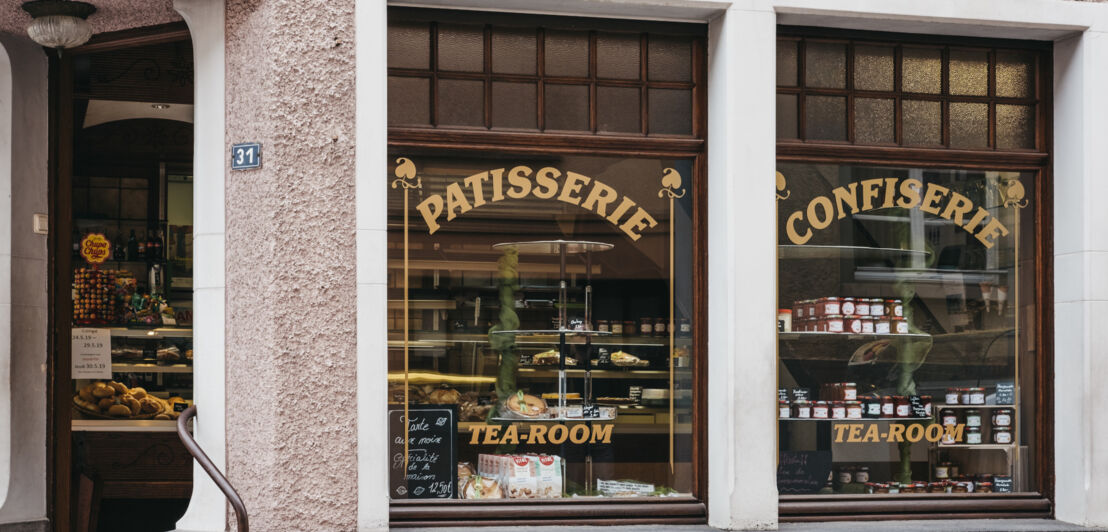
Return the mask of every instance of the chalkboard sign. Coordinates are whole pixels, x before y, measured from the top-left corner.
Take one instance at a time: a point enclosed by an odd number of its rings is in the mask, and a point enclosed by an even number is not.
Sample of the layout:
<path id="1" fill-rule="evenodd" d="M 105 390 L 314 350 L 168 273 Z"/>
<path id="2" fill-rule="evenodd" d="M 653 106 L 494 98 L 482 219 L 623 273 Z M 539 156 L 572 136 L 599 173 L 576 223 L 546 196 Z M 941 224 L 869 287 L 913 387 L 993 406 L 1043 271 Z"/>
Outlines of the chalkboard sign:
<path id="1" fill-rule="evenodd" d="M 395 498 L 455 498 L 457 483 L 456 441 L 457 437 L 457 405 L 409 405 L 408 443 L 408 469 L 404 472 L 404 410 L 389 408 L 390 497 Z"/>
<path id="2" fill-rule="evenodd" d="M 832 457 L 830 451 L 781 451 L 778 466 L 777 479 L 778 491 L 782 494 L 808 494 L 817 492 L 826 485 L 832 468 Z"/>
<path id="3" fill-rule="evenodd" d="M 1013 382 L 999 382 L 996 386 L 995 400 L 997 405 L 1014 405 L 1015 395 L 1015 387 Z"/>
<path id="4" fill-rule="evenodd" d="M 809 388 L 791 388 L 791 395 L 792 401 L 806 401 L 811 400 L 811 394 Z"/>
<path id="5" fill-rule="evenodd" d="M 1011 476 L 1005 475 L 994 475 L 994 491 L 1000 493 L 1011 493 L 1013 490 L 1013 480 Z"/>

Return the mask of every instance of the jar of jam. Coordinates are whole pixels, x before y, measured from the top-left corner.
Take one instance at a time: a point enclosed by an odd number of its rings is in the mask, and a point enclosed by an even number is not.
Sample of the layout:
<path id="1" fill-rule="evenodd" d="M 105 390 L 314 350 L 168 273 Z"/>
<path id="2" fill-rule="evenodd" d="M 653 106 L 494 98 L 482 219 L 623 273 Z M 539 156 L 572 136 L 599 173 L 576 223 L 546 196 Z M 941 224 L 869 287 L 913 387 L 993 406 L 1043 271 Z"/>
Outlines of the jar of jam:
<path id="1" fill-rule="evenodd" d="M 668 324 L 665 318 L 657 317 L 654 321 L 654 336 L 659 337 L 664 337 L 668 336 Z"/>
<path id="2" fill-rule="evenodd" d="M 828 316 L 837 315 L 841 317 L 841 303 L 839 297 L 825 297 L 817 300 L 817 316 Z"/>
<path id="3" fill-rule="evenodd" d="M 912 411 L 909 399 L 905 396 L 894 396 L 895 410 L 895 417 L 901 418 L 912 417 Z"/>
<path id="4" fill-rule="evenodd" d="M 784 400 L 779 400 L 779 419 L 787 419 L 791 417 L 791 408 L 788 401 Z"/>
<path id="5" fill-rule="evenodd" d="M 871 299 L 870 306 L 870 315 L 877 317 L 884 315 L 884 309 L 883 300 L 879 298 L 874 298 L 876 299 Z"/>
<path id="6" fill-rule="evenodd" d="M 976 445 L 982 443 L 982 432 L 980 427 L 966 427 L 965 432 L 965 443 L 971 445 Z"/>
<path id="7" fill-rule="evenodd" d="M 874 325 L 874 334 L 890 334 L 890 320 L 886 317 L 870 317 L 873 321 Z"/>
<path id="8" fill-rule="evenodd" d="M 638 328 L 636 327 L 636 323 L 632 320 L 623 320 L 623 334 L 626 336 L 633 336 L 637 334 Z"/>
<path id="9" fill-rule="evenodd" d="M 898 492 L 902 494 L 916 493 L 916 487 L 912 484 L 902 484 L 900 487 Z"/>
<path id="10" fill-rule="evenodd" d="M 891 418 L 896 416 L 895 405 L 893 398 L 890 396 L 885 396 L 882 398 L 881 409 L 881 418 Z"/>
<path id="11" fill-rule="evenodd" d="M 846 413 L 846 419 L 862 419 L 862 404 L 858 401 L 845 401 Z"/>
<path id="12" fill-rule="evenodd" d="M 841 383 L 841 388 L 842 398 L 847 401 L 855 401 L 858 399 L 857 392 L 857 387 L 856 383 L 852 382 L 847 382 L 845 383 Z"/>
<path id="13" fill-rule="evenodd" d="M 965 423 L 967 427 L 982 427 L 982 419 L 980 411 L 975 409 L 970 409 L 965 411 Z"/>
<path id="14" fill-rule="evenodd" d="M 823 324 L 822 331 L 830 333 L 844 333 L 844 320 L 842 316 L 837 314 L 832 314 L 830 315 L 825 315 L 823 319 Z"/>
<path id="15" fill-rule="evenodd" d="M 865 316 L 869 315 L 870 311 L 870 298 L 858 298 L 855 302 L 855 313 L 860 316 Z"/>
<path id="16" fill-rule="evenodd" d="M 1012 431 L 1010 427 L 994 427 L 992 433 L 993 442 L 997 444 L 1011 444 L 1013 440 Z"/>
<path id="17" fill-rule="evenodd" d="M 959 391 L 960 396 L 959 400 L 960 404 L 967 405 L 971 405 L 971 397 L 970 388 L 960 388 Z"/>
<path id="18" fill-rule="evenodd" d="M 927 493 L 945 493 L 947 487 L 945 482 L 931 482 L 928 485 Z"/>
<path id="19" fill-rule="evenodd" d="M 951 462 L 942 462 L 935 465 L 933 477 L 937 479 L 945 480 L 950 478 L 950 470 Z"/>
<path id="20" fill-rule="evenodd" d="M 614 335 L 624 335 L 623 323 L 617 320 L 613 320 L 610 324 L 610 332 Z M 603 326 L 603 320 L 598 321 L 598 327 Z"/>
<path id="21" fill-rule="evenodd" d="M 846 419 L 846 414 L 845 403 L 842 401 L 833 401 L 831 404 L 831 419 Z"/>
<path id="22" fill-rule="evenodd" d="M 1009 408 L 1001 408 L 999 409 L 995 409 L 992 414 L 992 423 L 993 427 L 1012 427 L 1012 422 L 1013 410 Z"/>
<path id="23" fill-rule="evenodd" d="M 812 410 L 811 403 L 806 400 L 798 400 L 794 402 L 793 413 L 794 411 L 794 417 L 801 419 L 807 419 L 812 417 Z"/>
<path id="24" fill-rule="evenodd" d="M 691 322 L 689 318 L 680 318 L 677 325 L 678 329 L 677 332 L 677 336 L 683 338 L 688 338 L 692 337 Z"/>
<path id="25" fill-rule="evenodd" d="M 985 405 L 985 388 L 979 387 L 975 387 L 973 388 L 969 388 L 969 404 L 976 405 Z"/>
<path id="26" fill-rule="evenodd" d="M 906 319 L 902 317 L 892 317 L 891 320 L 891 334 L 909 334 L 909 329 L 908 324 Z"/>
<path id="27" fill-rule="evenodd" d="M 818 318 L 819 314 L 817 312 L 817 301 L 814 299 L 810 299 L 805 301 L 804 300 L 805 310 L 806 308 L 805 314 L 809 319 Z"/>
<path id="28" fill-rule="evenodd" d="M 841 301 L 841 314 L 846 317 L 853 316 L 857 315 L 856 308 L 856 303 L 855 298 L 851 297 L 844 297 Z"/>
<path id="29" fill-rule="evenodd" d="M 968 483 L 959 482 L 954 484 L 951 488 L 951 493 L 969 493 L 969 487 Z"/>
<path id="30" fill-rule="evenodd" d="M 864 410 L 863 415 L 867 418 L 881 418 L 881 399 L 876 397 L 863 397 Z"/>
<path id="31" fill-rule="evenodd" d="M 844 316 L 844 330 L 849 333 L 854 334 L 859 334 L 863 333 L 863 317 L 855 315 L 853 316 Z"/>
<path id="32" fill-rule="evenodd" d="M 854 479 L 854 466 L 844 466 L 839 469 L 838 478 L 838 482 L 844 485 L 853 483 Z"/>
<path id="33" fill-rule="evenodd" d="M 890 493 L 890 488 L 888 484 L 882 483 L 878 483 L 874 485 L 872 493 L 877 494 L 886 494 Z"/>
<path id="34" fill-rule="evenodd" d="M 597 320 L 597 330 L 601 332 L 611 332 L 611 329 L 608 320 Z"/>
<path id="35" fill-rule="evenodd" d="M 828 419 L 830 414 L 829 410 L 829 406 L 827 401 L 816 401 L 812 407 L 812 418 L 817 419 Z"/>
<path id="36" fill-rule="evenodd" d="M 975 493 L 993 493 L 993 483 L 991 482 L 984 481 L 976 483 L 975 488 Z"/>
<path id="37" fill-rule="evenodd" d="M 871 316 L 865 316 L 861 318 L 861 328 L 863 334 L 875 334 L 875 318 Z"/>
<path id="38" fill-rule="evenodd" d="M 949 405 L 956 405 L 960 403 L 960 390 L 957 388 L 948 388 L 946 392 L 945 399 L 945 403 Z"/>
<path id="39" fill-rule="evenodd" d="M 650 318 L 641 318 L 639 325 L 639 334 L 642 336 L 653 336 L 654 326 L 654 321 Z"/>
<path id="40" fill-rule="evenodd" d="M 920 401 L 923 406 L 926 417 L 931 417 L 933 414 L 932 396 L 928 395 L 920 396 Z"/>
<path id="41" fill-rule="evenodd" d="M 903 308 L 900 300 L 896 299 L 887 299 L 883 301 L 884 307 L 884 315 L 891 317 L 903 315 Z"/>
<path id="42" fill-rule="evenodd" d="M 854 474 L 854 481 L 857 483 L 868 484 L 870 475 L 868 466 L 858 466 Z"/>
<path id="43" fill-rule="evenodd" d="M 941 424 L 945 426 L 956 425 L 958 424 L 958 418 L 955 409 L 940 409 L 940 418 Z"/>

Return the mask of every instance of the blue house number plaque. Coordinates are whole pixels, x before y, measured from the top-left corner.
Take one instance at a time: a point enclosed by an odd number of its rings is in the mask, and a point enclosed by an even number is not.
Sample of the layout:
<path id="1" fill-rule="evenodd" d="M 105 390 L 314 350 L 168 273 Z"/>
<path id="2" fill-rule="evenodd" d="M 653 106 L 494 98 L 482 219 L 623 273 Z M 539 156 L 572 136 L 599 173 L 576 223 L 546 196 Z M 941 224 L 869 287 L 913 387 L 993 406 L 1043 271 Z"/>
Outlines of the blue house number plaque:
<path id="1" fill-rule="evenodd" d="M 261 168 L 261 143 L 242 143 L 233 145 L 231 151 L 231 170 L 241 170 Z"/>

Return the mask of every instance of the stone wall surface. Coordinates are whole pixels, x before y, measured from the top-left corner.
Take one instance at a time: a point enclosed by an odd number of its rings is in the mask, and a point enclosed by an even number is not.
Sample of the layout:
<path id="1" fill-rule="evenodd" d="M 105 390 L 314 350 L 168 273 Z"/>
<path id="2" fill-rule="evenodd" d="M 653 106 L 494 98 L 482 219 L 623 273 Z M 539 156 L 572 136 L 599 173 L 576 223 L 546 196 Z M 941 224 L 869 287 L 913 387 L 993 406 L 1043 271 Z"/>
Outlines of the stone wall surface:
<path id="1" fill-rule="evenodd" d="M 182 20 L 180 16 L 173 8 L 171 0 L 83 0 L 93 4 L 98 10 L 87 19 L 92 26 L 94 34 L 163 24 Z M 5 33 L 22 36 L 26 36 L 26 28 L 32 18 L 20 7 L 24 0 L 9 0 L 0 3 L 0 33 Z"/>
<path id="2" fill-rule="evenodd" d="M 354 142 L 354 0 L 228 0 L 226 4 L 226 143 L 257 141 L 263 144 L 263 168 L 226 174 L 226 262 L 227 454 L 229 478 L 242 495 L 257 530 L 354 530 L 357 516 L 356 381 Z"/>

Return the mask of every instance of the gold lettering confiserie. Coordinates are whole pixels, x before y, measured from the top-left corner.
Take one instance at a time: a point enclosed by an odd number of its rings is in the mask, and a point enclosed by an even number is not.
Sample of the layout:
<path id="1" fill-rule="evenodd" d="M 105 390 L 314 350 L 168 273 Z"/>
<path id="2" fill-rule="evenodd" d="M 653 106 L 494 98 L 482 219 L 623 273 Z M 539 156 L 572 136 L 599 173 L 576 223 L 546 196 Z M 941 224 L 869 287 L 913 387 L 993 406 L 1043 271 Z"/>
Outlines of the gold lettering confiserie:
<path id="1" fill-rule="evenodd" d="M 637 242 L 643 231 L 655 227 L 658 221 L 633 200 L 603 182 L 581 174 L 551 167 L 533 168 L 521 165 L 508 169 L 502 168 L 483 171 L 447 185 L 444 193 L 428 196 L 416 206 L 432 235 L 440 228 L 443 220 L 450 221 L 478 207 L 508 199 L 522 199 L 529 196 L 545 200 L 559 201 L 585 209 L 603 218 Z"/>
<path id="2" fill-rule="evenodd" d="M 549 444 L 559 445 L 563 443 L 583 444 L 587 443 L 610 443 L 614 424 L 595 424 L 591 425 L 581 424 L 568 425 L 564 424 L 547 425 L 535 423 L 521 429 L 515 424 L 503 425 L 476 424 L 469 427 L 471 434 L 469 443 L 474 445 L 479 444 L 490 445 L 507 444 L 516 445 L 521 442 L 531 444 Z"/>
<path id="3" fill-rule="evenodd" d="M 813 236 L 813 230 L 821 230 L 830 226 L 833 221 L 842 219 L 847 216 L 874 210 L 895 207 L 910 209 L 915 208 L 951 221 L 974 236 L 987 248 L 993 248 L 997 239 L 1009 234 L 1008 228 L 987 210 L 974 204 L 969 198 L 944 186 L 934 183 L 923 184 L 919 179 L 884 178 L 864 180 L 835 188 L 827 195 L 815 196 L 803 209 L 799 209 L 786 216 L 786 233 L 792 244 L 803 245 Z"/>

